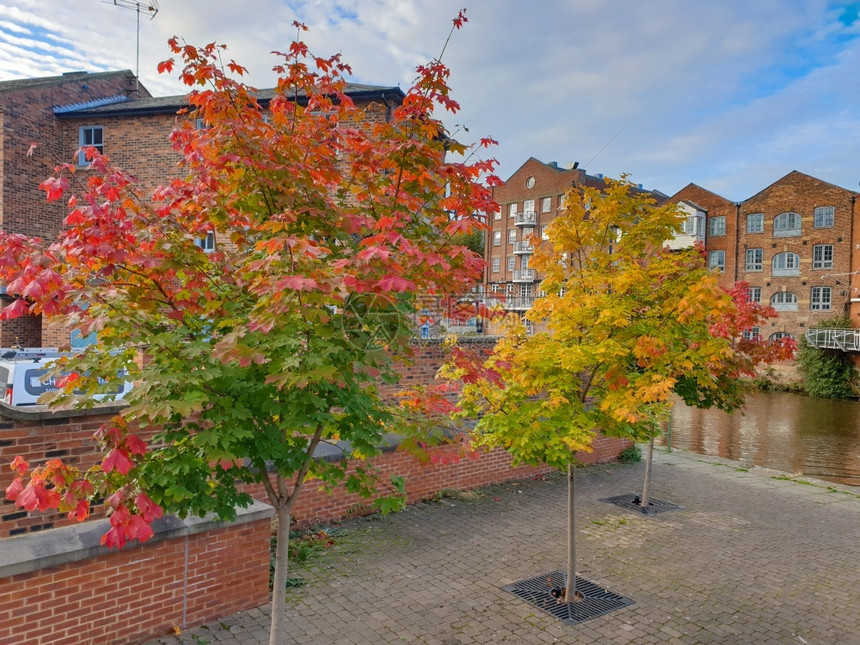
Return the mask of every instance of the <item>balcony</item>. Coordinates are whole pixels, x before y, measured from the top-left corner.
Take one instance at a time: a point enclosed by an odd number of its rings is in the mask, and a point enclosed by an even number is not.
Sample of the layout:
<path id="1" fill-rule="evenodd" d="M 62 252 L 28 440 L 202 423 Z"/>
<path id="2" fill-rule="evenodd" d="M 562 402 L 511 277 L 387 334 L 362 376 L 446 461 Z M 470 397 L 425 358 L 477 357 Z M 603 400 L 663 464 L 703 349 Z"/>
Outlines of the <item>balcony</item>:
<path id="1" fill-rule="evenodd" d="M 533 283 L 536 279 L 536 270 L 532 269 L 522 269 L 513 271 L 513 277 L 512 281 L 516 283 Z"/>
<path id="2" fill-rule="evenodd" d="M 537 213 L 534 211 L 524 211 L 516 214 L 514 220 L 515 226 L 521 226 L 534 227 L 537 223 Z"/>
<path id="3" fill-rule="evenodd" d="M 521 241 L 516 241 L 514 244 L 513 253 L 516 255 L 524 255 L 531 254 L 534 250 L 532 242 L 529 240 L 525 240 Z"/>
<path id="4" fill-rule="evenodd" d="M 820 349 L 836 349 L 846 352 L 855 352 L 860 351 L 860 330 L 856 329 L 838 329 L 814 328 L 806 330 L 806 340 L 810 346 Z"/>
<path id="5" fill-rule="evenodd" d="M 505 301 L 504 306 L 506 310 L 527 310 L 531 308 L 534 301 L 534 297 L 510 297 Z"/>

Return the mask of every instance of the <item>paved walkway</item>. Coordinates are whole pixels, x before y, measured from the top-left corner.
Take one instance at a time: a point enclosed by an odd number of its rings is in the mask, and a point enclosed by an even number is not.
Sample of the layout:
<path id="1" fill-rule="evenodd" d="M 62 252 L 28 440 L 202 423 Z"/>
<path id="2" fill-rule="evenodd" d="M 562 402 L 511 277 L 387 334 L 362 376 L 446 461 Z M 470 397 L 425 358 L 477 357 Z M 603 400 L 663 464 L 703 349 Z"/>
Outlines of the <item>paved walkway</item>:
<path id="1" fill-rule="evenodd" d="M 416 505 L 397 515 L 346 522 L 340 543 L 302 570 L 293 570 L 309 583 L 289 592 L 289 631 L 297 644 L 425 643 L 434 645 L 579 643 L 620 644 L 860 644 L 860 490 L 816 481 L 806 486 L 777 472 L 677 452 L 656 454 L 652 486 L 654 498 L 682 505 L 687 509 L 648 518 L 603 502 L 599 499 L 640 490 L 644 464 L 614 464 L 580 469 L 577 473 L 578 575 L 635 601 L 633 605 L 576 626 L 567 625 L 502 590 L 500 586 L 564 567 L 566 481 L 561 477 L 496 486 L 472 494 Z M 267 644 L 268 606 L 185 632 L 182 638 L 158 638 L 148 644 Z"/>

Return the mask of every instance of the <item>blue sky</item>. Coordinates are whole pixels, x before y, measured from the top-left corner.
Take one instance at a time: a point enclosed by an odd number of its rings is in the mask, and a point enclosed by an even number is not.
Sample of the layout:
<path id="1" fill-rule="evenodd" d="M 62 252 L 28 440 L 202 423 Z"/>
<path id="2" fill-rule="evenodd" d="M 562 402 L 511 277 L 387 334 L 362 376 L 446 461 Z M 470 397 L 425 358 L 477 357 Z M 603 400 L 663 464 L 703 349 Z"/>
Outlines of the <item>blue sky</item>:
<path id="1" fill-rule="evenodd" d="M 251 70 L 250 82 L 262 88 L 273 85 L 271 50 L 284 49 L 295 34 L 289 23 L 298 18 L 311 28 L 305 39 L 319 54 L 342 52 L 359 82 L 407 87 L 413 78 L 415 66 L 439 54 L 456 11 L 466 5 L 470 22 L 454 36 L 444 58 L 452 69 L 451 83 L 463 112 L 448 120 L 450 128 L 464 124 L 472 137 L 492 136 L 501 143 L 493 152 L 505 179 L 532 155 L 543 161 L 578 162 L 590 172 L 616 176 L 626 171 L 635 182 L 672 194 L 691 181 L 734 200 L 744 200 L 790 171 L 799 170 L 844 187 L 860 190 L 860 73 L 860 3 L 819 0 L 539 0 L 227 0 L 160 0 L 160 11 L 152 21 L 141 15 L 141 82 L 156 95 L 182 93 L 183 87 L 155 72 L 156 63 L 168 56 L 166 39 L 176 34 L 193 43 L 224 42 L 234 58 Z M 57 74 L 71 71 L 135 68 L 135 13 L 102 0 L 5 0 L 0 7 L 0 80 Z"/>

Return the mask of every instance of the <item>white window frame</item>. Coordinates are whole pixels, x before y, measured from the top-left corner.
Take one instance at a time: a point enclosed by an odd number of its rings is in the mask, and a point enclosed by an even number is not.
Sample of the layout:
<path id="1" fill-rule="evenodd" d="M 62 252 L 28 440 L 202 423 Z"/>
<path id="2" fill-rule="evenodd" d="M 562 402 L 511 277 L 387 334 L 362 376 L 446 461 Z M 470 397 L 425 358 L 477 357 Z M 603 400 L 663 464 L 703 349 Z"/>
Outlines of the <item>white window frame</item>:
<path id="1" fill-rule="evenodd" d="M 542 197 L 541 200 L 541 213 L 547 213 L 551 212 L 552 201 L 552 197 Z"/>
<path id="2" fill-rule="evenodd" d="M 835 206 L 820 206 L 814 208 L 813 228 L 832 228 L 835 224 Z"/>
<path id="3" fill-rule="evenodd" d="M 774 219 L 773 228 L 773 237 L 789 237 L 801 235 L 801 216 L 797 213 L 792 211 L 789 211 L 778 214 Z"/>
<path id="4" fill-rule="evenodd" d="M 810 310 L 813 311 L 827 311 L 831 310 L 832 304 L 832 289 L 828 286 L 811 287 Z"/>
<path id="5" fill-rule="evenodd" d="M 746 233 L 764 233 L 764 213 L 758 212 L 760 213 L 750 213 L 746 215 Z"/>
<path id="6" fill-rule="evenodd" d="M 746 340 L 756 340 L 761 338 L 761 334 L 760 328 L 755 326 L 748 329 L 743 330 L 742 337 Z"/>
<path id="7" fill-rule="evenodd" d="M 725 272 L 725 250 L 717 250 L 715 251 L 710 251 L 708 257 L 708 267 L 710 271 L 716 269 L 722 272 Z"/>
<path id="8" fill-rule="evenodd" d="M 104 128 L 100 125 L 79 126 L 79 147 L 80 149 L 78 162 L 81 166 L 90 164 L 86 157 L 85 147 L 91 147 L 96 149 L 99 153 L 104 154 Z"/>
<path id="9" fill-rule="evenodd" d="M 787 291 L 778 291 L 771 297 L 770 302 L 771 307 L 777 311 L 798 311 L 798 298 L 793 292 Z"/>
<path id="10" fill-rule="evenodd" d="M 549 240 L 548 227 L 548 225 L 542 225 L 541 228 L 541 239 L 544 240 Z"/>
<path id="11" fill-rule="evenodd" d="M 515 264 L 516 260 L 516 256 L 512 255 L 507 257 L 507 270 L 510 272 L 514 271 L 516 267 Z"/>
<path id="12" fill-rule="evenodd" d="M 496 230 L 494 231 L 493 232 L 493 246 L 500 246 L 501 244 L 501 232 L 500 230 Z"/>
<path id="13" fill-rule="evenodd" d="M 494 220 L 498 221 L 501 220 L 502 216 L 501 209 L 494 211 Z"/>
<path id="14" fill-rule="evenodd" d="M 800 267 L 800 259 L 798 254 L 788 251 L 774 255 L 772 262 L 772 275 L 777 276 L 795 276 L 799 275 Z"/>
<path id="15" fill-rule="evenodd" d="M 783 338 L 794 338 L 789 332 L 779 331 L 771 334 L 768 340 L 772 342 L 780 340 Z"/>
<path id="16" fill-rule="evenodd" d="M 834 245 L 830 244 L 821 244 L 813 246 L 813 254 L 812 269 L 832 269 L 834 265 L 833 266 Z"/>
<path id="17" fill-rule="evenodd" d="M 751 248 L 746 250 L 745 255 L 745 271 L 753 272 L 758 271 L 763 271 L 763 248 Z"/>
<path id="18" fill-rule="evenodd" d="M 529 200 L 524 200 L 523 205 L 523 212 L 526 213 L 531 212 L 535 212 L 535 199 L 527 199 Z"/>
<path id="19" fill-rule="evenodd" d="M 497 274 L 500 270 L 500 258 L 497 256 L 492 258 L 492 272 Z"/>
<path id="20" fill-rule="evenodd" d="M 761 287 L 748 287 L 746 291 L 748 302 L 761 304 L 762 291 Z"/>
<path id="21" fill-rule="evenodd" d="M 713 237 L 722 236 L 726 235 L 726 216 L 709 217 L 709 235 Z"/>
<path id="22" fill-rule="evenodd" d="M 516 242 L 517 234 L 517 230 L 514 228 L 508 230 L 508 244 L 510 245 L 515 243 Z"/>
<path id="23" fill-rule="evenodd" d="M 508 205 L 508 216 L 510 217 L 514 217 L 517 215 L 518 203 L 512 203 Z"/>
<path id="24" fill-rule="evenodd" d="M 216 237 L 214 232 L 210 230 L 205 237 L 195 238 L 194 242 L 197 247 L 207 254 L 214 253 L 216 249 Z"/>

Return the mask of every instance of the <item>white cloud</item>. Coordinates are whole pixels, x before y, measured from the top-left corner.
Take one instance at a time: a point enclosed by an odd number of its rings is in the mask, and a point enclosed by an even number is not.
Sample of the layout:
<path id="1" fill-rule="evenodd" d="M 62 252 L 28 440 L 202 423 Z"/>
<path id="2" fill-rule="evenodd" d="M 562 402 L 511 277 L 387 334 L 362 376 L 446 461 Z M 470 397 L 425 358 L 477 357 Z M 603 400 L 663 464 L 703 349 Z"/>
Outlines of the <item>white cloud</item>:
<path id="1" fill-rule="evenodd" d="M 744 199 L 794 168 L 846 187 L 856 186 L 855 158 L 860 132 L 854 108 L 860 98 L 856 75 L 860 25 L 843 25 L 838 19 L 841 9 L 823 0 L 725 0 L 717 4 L 706 0 L 544 0 L 539 3 L 516 0 L 481 0 L 468 9 L 469 23 L 451 39 L 446 52 L 454 95 L 464 109 L 448 121 L 468 126 L 473 137 L 489 135 L 499 139 L 500 175 L 509 175 L 529 157 L 564 162 L 579 160 L 590 171 L 614 175 L 630 171 L 634 180 L 670 193 L 693 181 L 733 199 Z M 415 66 L 439 54 L 462 0 L 160 0 L 161 10 L 152 22 L 141 15 L 141 81 L 156 95 L 184 92 L 176 80 L 156 75 L 155 64 L 168 56 L 166 38 L 176 34 L 195 44 L 217 41 L 229 44 L 229 55 L 250 69 L 249 82 L 262 88 L 274 84 L 272 50 L 284 50 L 296 33 L 290 22 L 297 19 L 311 27 L 303 36 L 317 54 L 341 52 L 360 82 L 406 86 L 413 80 Z M 50 75 L 74 69 L 134 68 L 135 13 L 98 0 L 39 3 L 29 0 L 6 0 L 0 10 L 0 79 Z M 41 36 L 49 43 L 30 46 L 27 40 Z"/>

